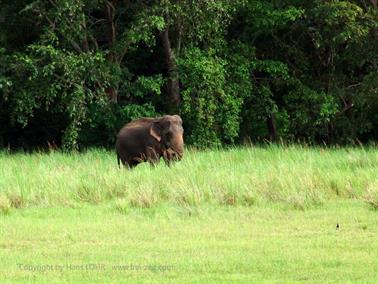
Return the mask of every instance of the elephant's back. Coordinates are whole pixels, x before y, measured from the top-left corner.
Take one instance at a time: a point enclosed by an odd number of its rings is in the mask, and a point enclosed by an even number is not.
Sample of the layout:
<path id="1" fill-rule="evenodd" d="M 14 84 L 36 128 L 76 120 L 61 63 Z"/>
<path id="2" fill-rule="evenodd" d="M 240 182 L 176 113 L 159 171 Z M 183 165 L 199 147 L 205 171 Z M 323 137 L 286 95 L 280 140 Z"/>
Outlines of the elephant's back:
<path id="1" fill-rule="evenodd" d="M 129 135 L 134 135 L 135 132 L 142 132 L 149 128 L 152 123 L 154 119 L 152 118 L 139 118 L 141 119 L 131 121 L 122 127 L 119 131 L 117 135 L 117 139 L 119 137 L 123 137 Z"/>
<path id="2" fill-rule="evenodd" d="M 138 153 L 144 150 L 144 144 L 148 143 L 148 131 L 153 120 L 149 118 L 142 118 L 131 122 L 127 124 L 118 132 L 116 142 L 116 146 L 117 152 L 129 152 L 127 153 L 134 152 Z"/>

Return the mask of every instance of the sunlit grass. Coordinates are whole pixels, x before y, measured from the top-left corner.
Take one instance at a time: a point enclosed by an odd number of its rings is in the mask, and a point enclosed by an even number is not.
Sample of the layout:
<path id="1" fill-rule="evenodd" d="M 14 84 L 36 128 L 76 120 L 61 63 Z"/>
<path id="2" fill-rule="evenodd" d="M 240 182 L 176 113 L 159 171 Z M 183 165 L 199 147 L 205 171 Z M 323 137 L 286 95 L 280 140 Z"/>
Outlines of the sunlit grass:
<path id="1" fill-rule="evenodd" d="M 0 154 L 0 207 L 8 212 L 10 203 L 12 208 L 61 206 L 74 207 L 84 203 L 98 204 L 120 198 L 130 206 L 150 208 L 163 203 L 186 206 L 195 206 L 206 203 L 233 206 L 244 205 L 248 206 L 274 203 L 299 209 L 304 209 L 314 206 L 321 206 L 325 201 L 337 198 L 365 200 L 373 206 L 377 203 L 378 165 L 378 151 L 374 148 L 354 148 L 336 149 L 308 148 L 300 146 L 282 147 L 271 146 L 266 148 L 254 147 L 223 150 L 201 151 L 189 150 L 182 161 L 168 168 L 162 162 L 155 168 L 150 167 L 147 163 L 141 164 L 135 170 L 118 169 L 114 152 L 102 150 L 91 150 L 81 154 L 53 152 L 49 154 L 44 153 L 24 154 Z"/>
<path id="2" fill-rule="evenodd" d="M 295 282 L 312 283 L 377 283 L 378 279 L 378 239 L 377 212 L 358 200 L 330 201 L 320 208 L 310 208 L 304 211 L 276 208 L 274 204 L 256 207 L 203 206 L 189 207 L 169 205 L 147 208 L 129 207 L 127 199 L 118 199 L 107 204 L 93 205 L 84 205 L 79 208 L 35 208 L 19 209 L 8 215 L 0 215 L 0 283 L 291 283 Z"/>
<path id="3" fill-rule="evenodd" d="M 270 146 L 204 151 L 188 150 L 183 160 L 169 168 L 162 163 L 153 168 L 143 163 L 131 171 L 117 168 L 115 153 L 104 150 L 91 150 L 81 154 L 54 152 L 50 153 L 14 154 L 0 153 L 0 283 L 248 283 L 291 283 L 295 282 L 316 283 L 378 283 L 378 277 L 378 210 L 378 153 L 376 148 L 358 148 L 328 149 L 297 146 L 286 147 Z"/>

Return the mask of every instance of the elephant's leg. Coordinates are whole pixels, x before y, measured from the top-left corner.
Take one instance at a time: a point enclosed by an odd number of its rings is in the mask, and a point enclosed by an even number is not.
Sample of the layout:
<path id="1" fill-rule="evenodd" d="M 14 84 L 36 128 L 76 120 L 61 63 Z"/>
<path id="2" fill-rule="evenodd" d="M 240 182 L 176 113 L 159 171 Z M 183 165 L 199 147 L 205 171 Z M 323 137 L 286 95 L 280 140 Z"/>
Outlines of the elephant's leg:
<path id="1" fill-rule="evenodd" d="M 172 162 L 169 156 L 165 155 L 163 155 L 163 159 L 165 163 L 166 166 L 170 167 L 172 163 Z"/>
<path id="2" fill-rule="evenodd" d="M 157 157 L 153 156 L 155 157 L 150 157 L 148 160 L 149 164 L 153 167 L 157 166 L 157 164 L 158 164 L 160 160 L 159 157 Z"/>
<path id="3" fill-rule="evenodd" d="M 146 159 L 150 164 L 152 166 L 156 166 L 160 159 L 160 155 L 157 153 L 155 149 L 151 147 L 147 147 L 146 152 Z"/>
<path id="4" fill-rule="evenodd" d="M 176 157 L 177 155 L 173 150 L 169 149 L 168 149 L 163 152 L 163 158 L 165 162 L 165 163 L 167 166 L 171 166 L 177 159 Z"/>
<path id="5" fill-rule="evenodd" d="M 121 159 L 122 166 L 125 168 L 130 169 L 134 168 L 135 166 L 139 164 L 139 161 L 137 161 L 133 159 L 129 159 L 125 158 L 127 159 Z"/>
<path id="6" fill-rule="evenodd" d="M 166 166 L 170 167 L 172 164 L 171 160 L 166 159 L 165 161 L 164 159 L 164 161 L 166 165 Z"/>
<path id="7" fill-rule="evenodd" d="M 120 163 L 118 162 L 119 168 L 121 168 L 120 164 L 123 166 L 121 167 L 128 167 L 128 163 L 127 159 L 121 158 L 119 159 Z"/>
<path id="8" fill-rule="evenodd" d="M 130 161 L 128 164 L 128 168 L 131 169 L 137 166 L 139 163 L 138 161 Z"/>

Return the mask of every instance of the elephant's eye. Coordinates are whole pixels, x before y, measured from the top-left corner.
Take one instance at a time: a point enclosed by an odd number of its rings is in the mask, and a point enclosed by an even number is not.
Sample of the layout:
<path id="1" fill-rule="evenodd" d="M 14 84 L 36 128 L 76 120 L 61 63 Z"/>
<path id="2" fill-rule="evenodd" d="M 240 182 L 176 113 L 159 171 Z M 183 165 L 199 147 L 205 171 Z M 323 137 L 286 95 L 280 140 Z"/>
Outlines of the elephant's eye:
<path id="1" fill-rule="evenodd" d="M 170 131 L 169 130 L 166 134 L 166 139 L 168 140 L 172 138 L 173 137 L 173 133 Z"/>

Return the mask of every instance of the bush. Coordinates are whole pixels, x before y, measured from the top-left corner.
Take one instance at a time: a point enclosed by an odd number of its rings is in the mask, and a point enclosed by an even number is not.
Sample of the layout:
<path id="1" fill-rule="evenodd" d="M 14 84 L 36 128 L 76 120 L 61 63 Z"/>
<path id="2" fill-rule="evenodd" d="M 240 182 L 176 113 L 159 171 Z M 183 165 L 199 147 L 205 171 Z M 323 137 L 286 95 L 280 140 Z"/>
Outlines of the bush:
<path id="1" fill-rule="evenodd" d="M 188 130 L 187 136 L 188 142 L 196 146 L 204 147 L 219 146 L 226 141 L 232 142 L 239 135 L 239 123 L 242 100 L 228 85 L 227 79 L 226 60 L 219 57 L 211 50 L 207 52 L 196 48 L 188 48 L 179 62 L 180 76 L 183 87 L 182 95 L 183 99 L 182 112 L 184 119 L 185 126 Z"/>

